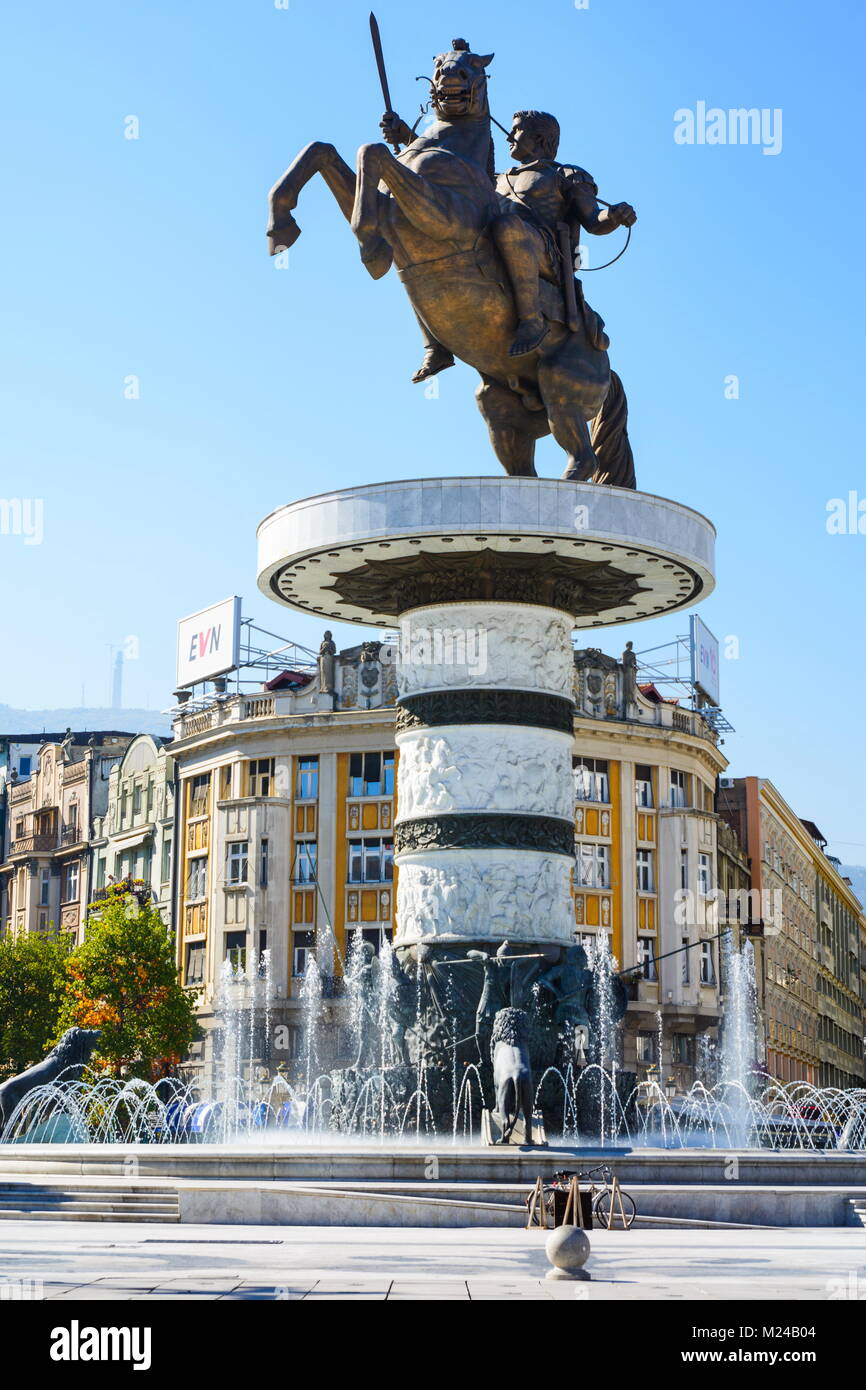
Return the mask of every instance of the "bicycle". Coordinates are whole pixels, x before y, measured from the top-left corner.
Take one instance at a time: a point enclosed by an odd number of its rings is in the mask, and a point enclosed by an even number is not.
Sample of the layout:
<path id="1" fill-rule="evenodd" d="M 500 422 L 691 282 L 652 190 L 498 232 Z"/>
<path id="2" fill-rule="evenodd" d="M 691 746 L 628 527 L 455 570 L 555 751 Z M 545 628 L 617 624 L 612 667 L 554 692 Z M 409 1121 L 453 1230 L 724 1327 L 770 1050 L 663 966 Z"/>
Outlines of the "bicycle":
<path id="1" fill-rule="evenodd" d="M 600 1227 L 607 1229 L 612 1227 L 611 1212 L 613 1199 L 612 1170 L 608 1165 L 598 1165 L 588 1170 L 560 1170 L 554 1173 L 552 1184 L 544 1189 L 551 1192 L 551 1208 L 554 1203 L 553 1192 L 568 1190 L 572 1179 L 576 1178 L 579 1185 L 589 1184 L 592 1215 L 596 1218 Z M 617 1198 L 613 1219 L 624 1219 L 625 1229 L 630 1229 L 637 1215 L 635 1202 L 629 1194 L 617 1183 Z M 601 1182 L 596 1181 L 600 1174 Z"/>

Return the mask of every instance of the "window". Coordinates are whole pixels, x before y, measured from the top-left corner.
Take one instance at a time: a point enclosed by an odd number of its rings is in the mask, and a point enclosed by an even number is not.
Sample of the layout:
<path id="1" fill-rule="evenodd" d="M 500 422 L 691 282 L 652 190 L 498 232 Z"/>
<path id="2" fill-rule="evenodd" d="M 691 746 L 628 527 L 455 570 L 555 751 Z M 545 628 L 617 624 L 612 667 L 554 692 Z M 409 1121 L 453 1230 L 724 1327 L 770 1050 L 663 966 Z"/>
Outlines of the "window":
<path id="1" fill-rule="evenodd" d="M 376 838 L 349 841 L 349 881 L 355 883 L 369 883 L 390 882 L 393 878 L 393 841 Z"/>
<path id="2" fill-rule="evenodd" d="M 155 790 L 153 779 L 149 779 L 147 783 L 146 802 L 146 812 L 148 820 L 152 819 L 154 806 Z"/>
<path id="3" fill-rule="evenodd" d="M 680 852 L 680 885 L 682 890 L 688 890 L 689 886 L 689 863 L 688 850 L 683 847 Z"/>
<path id="4" fill-rule="evenodd" d="M 240 885 L 247 882 L 248 870 L 248 841 L 230 843 L 227 848 L 227 881 L 229 885 Z"/>
<path id="5" fill-rule="evenodd" d="M 707 896 L 712 888 L 712 880 L 711 859 L 709 855 L 705 854 L 699 854 L 698 879 L 698 887 L 700 895 Z"/>
<path id="6" fill-rule="evenodd" d="M 671 794 L 670 803 L 672 807 L 683 808 L 688 805 L 688 774 L 675 770 L 671 770 L 670 777 Z"/>
<path id="7" fill-rule="evenodd" d="M 636 867 L 637 891 L 651 894 L 654 890 L 653 851 L 646 849 L 637 849 L 636 854 Z"/>
<path id="8" fill-rule="evenodd" d="M 575 797 L 576 801 L 609 802 L 609 769 L 607 760 L 577 757 L 573 759 L 573 770 L 575 789 Z"/>
<path id="9" fill-rule="evenodd" d="M 639 1032 L 636 1037 L 636 1047 L 637 1061 L 645 1065 L 653 1064 L 656 1060 L 657 1044 L 657 1036 L 651 1032 Z"/>
<path id="10" fill-rule="evenodd" d="M 270 797 L 274 778 L 274 758 L 269 759 L 253 759 L 248 764 L 248 796 L 253 797 Z"/>
<path id="11" fill-rule="evenodd" d="M 319 760 L 316 755 L 312 757 L 299 757 L 297 768 L 297 782 L 296 795 L 298 799 L 316 799 L 318 792 Z"/>
<path id="12" fill-rule="evenodd" d="M 203 984 L 204 980 L 205 956 L 205 943 L 192 943 L 187 946 L 186 963 L 186 984 L 190 986 Z"/>
<path id="13" fill-rule="evenodd" d="M 610 888 L 610 851 L 608 846 L 586 842 L 576 842 L 576 877 L 579 886 L 593 888 Z"/>
<path id="14" fill-rule="evenodd" d="M 190 859 L 188 867 L 187 878 L 186 897 L 189 901 L 206 898 L 207 888 L 207 855 Z"/>
<path id="15" fill-rule="evenodd" d="M 653 795 L 652 768 L 647 765 L 636 765 L 635 772 L 635 783 L 636 803 L 637 807 L 650 807 L 654 806 Z"/>
<path id="16" fill-rule="evenodd" d="M 32 756 L 23 756 L 19 758 L 18 767 L 18 772 L 19 778 L 26 778 L 30 777 L 32 768 Z"/>
<path id="17" fill-rule="evenodd" d="M 77 901 L 79 894 L 79 864 L 77 861 L 65 867 L 62 878 L 62 902 L 70 902 Z"/>
<path id="18" fill-rule="evenodd" d="M 294 978 L 302 978 L 306 973 L 309 962 L 315 951 L 315 932 L 309 931 L 294 931 L 293 938 L 292 973 Z"/>
<path id="19" fill-rule="evenodd" d="M 232 793 L 232 777 L 233 769 L 231 763 L 220 768 L 219 773 L 219 794 L 220 800 L 226 800 L 231 799 Z"/>
<path id="20" fill-rule="evenodd" d="M 234 931 L 225 933 L 225 946 L 224 955 L 235 969 L 245 969 L 246 963 L 246 933 L 242 931 Z"/>
<path id="21" fill-rule="evenodd" d="M 354 797 L 392 795 L 394 790 L 394 773 L 395 761 L 393 751 L 383 753 L 354 753 L 350 755 L 349 784 L 349 794 Z"/>
<path id="22" fill-rule="evenodd" d="M 142 807 L 142 788 L 140 784 L 136 783 L 133 789 L 133 816 L 136 817 L 140 815 Z"/>
<path id="23" fill-rule="evenodd" d="M 653 982 L 657 980 L 657 975 L 655 953 L 655 944 L 653 938 L 647 937 L 638 937 L 638 964 L 642 967 L 643 979 Z"/>
<path id="24" fill-rule="evenodd" d="M 386 752 L 383 756 L 383 771 L 384 793 L 387 795 L 393 795 L 395 788 L 395 756 L 393 752 Z"/>
<path id="25" fill-rule="evenodd" d="M 702 985 L 713 985 L 715 981 L 715 971 L 713 945 L 712 941 L 701 941 L 700 980 Z"/>
<path id="26" fill-rule="evenodd" d="M 391 938 L 390 926 L 376 926 L 362 929 L 362 939 L 373 946 L 376 953 L 378 955 L 386 941 L 390 942 Z"/>
<path id="27" fill-rule="evenodd" d="M 688 937 L 681 938 L 682 950 L 681 958 L 682 966 L 681 979 L 683 984 L 688 984 L 690 980 L 690 943 Z"/>
<path id="28" fill-rule="evenodd" d="M 269 841 L 266 837 L 261 840 L 260 853 L 260 872 L 259 879 L 261 887 L 266 888 L 268 885 L 269 863 Z"/>
<path id="29" fill-rule="evenodd" d="M 164 884 L 170 882 L 171 872 L 171 852 L 172 846 L 170 838 L 164 838 L 162 843 L 161 858 L 161 883 Z"/>
<path id="30" fill-rule="evenodd" d="M 294 879 L 296 883 L 315 883 L 317 875 L 317 841 L 301 841 L 296 843 L 295 854 L 295 872 Z"/>
<path id="31" fill-rule="evenodd" d="M 677 1033 L 672 1036 L 674 1061 L 680 1065 L 693 1066 L 695 1059 L 695 1040 L 693 1035 Z"/>
<path id="32" fill-rule="evenodd" d="M 190 787 L 190 815 L 197 817 L 207 815 L 208 805 L 210 782 L 210 774 L 203 774 L 192 777 Z"/>
<path id="33" fill-rule="evenodd" d="M 40 872 L 39 891 L 40 889 L 39 902 L 41 906 L 49 906 L 50 884 L 50 870 L 43 868 Z M 104 871 L 104 859 L 100 859 L 99 863 Z"/>

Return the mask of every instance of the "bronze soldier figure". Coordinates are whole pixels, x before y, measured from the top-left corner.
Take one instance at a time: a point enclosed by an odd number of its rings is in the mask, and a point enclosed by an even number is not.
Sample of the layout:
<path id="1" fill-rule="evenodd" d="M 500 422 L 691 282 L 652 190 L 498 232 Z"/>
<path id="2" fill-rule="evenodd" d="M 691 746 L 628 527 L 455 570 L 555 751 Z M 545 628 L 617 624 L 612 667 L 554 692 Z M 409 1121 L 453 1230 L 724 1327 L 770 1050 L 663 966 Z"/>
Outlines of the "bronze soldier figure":
<path id="1" fill-rule="evenodd" d="M 521 358 L 539 347 L 548 332 L 548 321 L 543 317 L 539 288 L 539 277 L 561 288 L 568 299 L 573 294 L 591 339 L 601 351 L 610 346 L 600 318 L 585 302 L 579 282 L 573 292 L 567 281 L 573 280 L 574 252 L 582 229 L 594 235 L 606 235 L 620 226 L 632 227 L 637 219 L 634 209 L 626 202 L 602 208 L 597 201 L 598 188 L 589 174 L 581 168 L 556 162 L 561 132 L 557 119 L 545 111 L 516 111 L 507 143 L 519 164 L 496 176 L 496 189 L 505 201 L 500 215 L 492 220 L 489 228 L 506 268 L 514 296 L 518 321 L 508 355 Z M 424 359 L 412 380 L 418 383 L 454 364 L 454 356 L 429 334 L 419 319 L 425 343 Z M 393 113 L 386 113 L 380 124 L 386 140 L 412 143 L 413 131 Z"/>

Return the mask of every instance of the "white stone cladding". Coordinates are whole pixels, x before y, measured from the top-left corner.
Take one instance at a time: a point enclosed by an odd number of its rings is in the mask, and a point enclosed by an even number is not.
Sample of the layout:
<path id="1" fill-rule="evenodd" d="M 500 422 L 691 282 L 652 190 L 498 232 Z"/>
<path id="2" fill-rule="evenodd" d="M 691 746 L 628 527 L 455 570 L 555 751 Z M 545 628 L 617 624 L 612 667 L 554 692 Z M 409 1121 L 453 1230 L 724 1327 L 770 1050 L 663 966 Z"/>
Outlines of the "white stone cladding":
<path id="1" fill-rule="evenodd" d="M 456 813 L 500 813 L 537 814 L 569 819 L 573 818 L 572 739 L 568 734 L 526 726 L 466 724 L 415 729 L 397 734 L 400 753 L 398 779 L 398 823 L 409 819 Z"/>
<path id="2" fill-rule="evenodd" d="M 401 858 L 397 894 L 397 946 L 440 939 L 527 942 L 534 941 L 572 943 L 574 919 L 570 887 L 571 861 L 565 857 L 532 851 L 492 850 L 439 850 L 427 854 L 415 853 Z"/>
<path id="3" fill-rule="evenodd" d="M 399 733 L 397 824 L 398 828 L 397 944 L 439 939 L 570 942 L 575 927 L 570 889 L 571 857 L 535 847 L 459 847 L 437 846 L 399 850 L 399 825 L 422 819 L 466 817 L 467 836 L 471 839 L 473 818 L 549 817 L 569 823 L 574 818 L 570 734 L 516 721 L 512 723 L 445 723 L 410 728 Z M 469 602 L 418 607 L 401 619 L 397 677 L 401 698 L 445 691 L 514 692 L 517 718 L 525 696 L 527 712 L 538 695 L 571 698 L 573 685 L 572 623 L 568 614 L 546 606 L 497 602 Z"/>
<path id="4" fill-rule="evenodd" d="M 397 660 L 398 695 L 457 689 L 507 689 L 546 693 L 571 698 L 573 693 L 572 618 L 560 610 L 536 605 L 499 602 L 477 602 L 418 607 L 401 618 Z"/>

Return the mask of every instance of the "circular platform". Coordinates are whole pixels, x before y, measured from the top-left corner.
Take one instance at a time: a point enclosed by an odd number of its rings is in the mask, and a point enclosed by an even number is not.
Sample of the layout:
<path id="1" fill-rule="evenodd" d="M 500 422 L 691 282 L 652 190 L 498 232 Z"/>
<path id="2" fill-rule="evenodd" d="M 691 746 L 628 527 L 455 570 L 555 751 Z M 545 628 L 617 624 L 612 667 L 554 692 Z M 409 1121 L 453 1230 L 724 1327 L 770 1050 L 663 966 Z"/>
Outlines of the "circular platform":
<path id="1" fill-rule="evenodd" d="M 575 627 L 598 627 L 641 620 L 688 607 L 713 590 L 715 528 L 704 516 L 678 503 L 637 491 L 539 478 L 479 477 L 428 479 L 364 485 L 307 498 L 276 509 L 257 528 L 259 589 L 280 603 L 338 621 L 386 627 L 408 609 L 451 598 L 552 604 L 573 613 Z"/>

